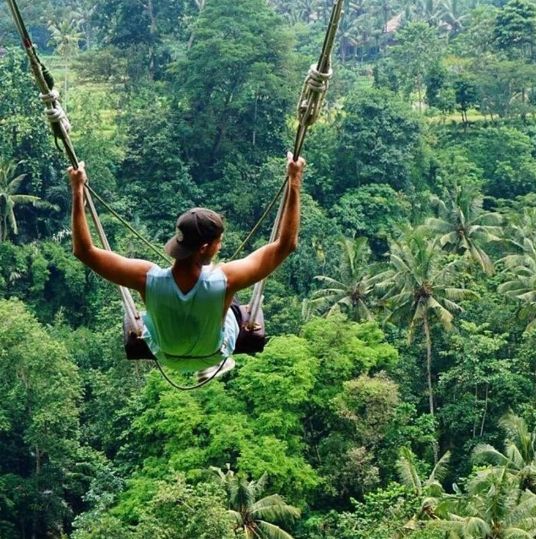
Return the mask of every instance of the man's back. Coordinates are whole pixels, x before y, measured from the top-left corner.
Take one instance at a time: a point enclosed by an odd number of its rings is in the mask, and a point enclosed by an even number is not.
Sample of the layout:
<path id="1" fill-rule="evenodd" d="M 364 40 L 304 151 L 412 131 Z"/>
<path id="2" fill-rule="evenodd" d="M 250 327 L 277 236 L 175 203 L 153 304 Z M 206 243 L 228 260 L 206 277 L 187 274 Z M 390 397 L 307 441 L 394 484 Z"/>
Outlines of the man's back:
<path id="1" fill-rule="evenodd" d="M 227 278 L 219 266 L 204 266 L 197 281 L 191 289 L 185 293 L 179 287 L 173 275 L 172 268 L 164 269 L 154 266 L 147 274 L 145 297 L 147 311 L 144 315 L 144 320 L 147 331 L 144 335 L 153 354 L 163 361 L 181 358 L 181 367 L 185 366 L 185 359 L 194 357 L 205 360 L 195 368 L 217 363 L 222 357 L 220 350 L 224 340 L 223 323 L 224 306 L 227 287 Z"/>

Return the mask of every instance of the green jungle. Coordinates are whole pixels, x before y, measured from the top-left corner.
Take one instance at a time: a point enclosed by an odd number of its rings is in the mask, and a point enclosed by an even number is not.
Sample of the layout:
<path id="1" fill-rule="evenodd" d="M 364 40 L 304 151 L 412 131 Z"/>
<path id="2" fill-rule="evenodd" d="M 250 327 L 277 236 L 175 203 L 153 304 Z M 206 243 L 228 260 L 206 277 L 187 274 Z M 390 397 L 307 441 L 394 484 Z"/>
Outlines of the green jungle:
<path id="1" fill-rule="evenodd" d="M 234 356 L 238 366 L 228 375 L 192 392 L 171 388 L 151 362 L 125 360 L 122 332 L 123 310 L 117 289 L 83 266 L 72 254 L 67 159 L 55 146 L 21 40 L 6 2 L 0 2 L 0 539 L 150 539 L 536 539 L 536 0 L 346 0 L 332 58 L 333 75 L 319 119 L 305 139 L 301 229 L 298 248 L 267 282 L 263 308 L 270 340 L 262 354 Z M 285 159 L 298 125 L 296 107 L 309 66 L 318 60 L 333 4 L 330 0 L 20 0 L 20 10 L 42 61 L 53 74 L 71 125 L 73 143 L 96 192 L 141 234 L 160 247 L 173 235 L 177 215 L 193 206 L 211 207 L 225 216 L 226 228 L 221 260 L 229 259 L 255 224 L 285 178 Z M 163 262 L 97 202 L 113 250 L 127 256 Z M 244 254 L 268 241 L 273 213 L 244 248 Z M 192 380 L 171 372 L 177 384 Z"/>

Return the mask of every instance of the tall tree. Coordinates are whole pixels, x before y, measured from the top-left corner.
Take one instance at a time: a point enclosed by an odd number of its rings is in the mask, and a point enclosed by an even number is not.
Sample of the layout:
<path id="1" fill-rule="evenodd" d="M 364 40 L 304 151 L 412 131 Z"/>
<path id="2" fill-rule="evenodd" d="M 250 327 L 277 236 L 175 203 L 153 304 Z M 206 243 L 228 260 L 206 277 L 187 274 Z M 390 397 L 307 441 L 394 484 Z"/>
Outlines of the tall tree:
<path id="1" fill-rule="evenodd" d="M 0 420 L 2 424 L 0 476 L 0 483 L 5 490 L 0 494 L 0 499 L 5 496 L 10 500 L 8 515 L 2 515 L 2 520 L 7 518 L 17 529 L 17 537 L 41 537 L 48 535 L 61 536 L 66 524 L 72 517 L 73 504 L 80 504 L 80 494 L 87 486 L 84 480 L 89 451 L 84 459 L 80 446 L 79 409 L 81 390 L 78 370 L 69 357 L 65 346 L 40 325 L 21 302 L 0 300 L 0 386 L 3 397 L 0 407 Z"/>
<path id="2" fill-rule="evenodd" d="M 380 183 L 387 184 L 397 190 L 409 188 L 411 184 L 413 168 L 417 165 L 422 127 L 419 120 L 406 103 L 393 93 L 383 88 L 365 90 L 356 86 L 345 100 L 345 112 L 336 123 L 339 133 L 335 150 L 338 156 L 333 173 L 338 193 L 346 189 L 370 183 Z"/>
<path id="3" fill-rule="evenodd" d="M 371 320 L 373 316 L 370 309 L 374 284 L 374 278 L 371 274 L 369 263 L 371 253 L 366 238 L 357 238 L 353 240 L 343 237 L 338 243 L 341 249 L 341 255 L 339 269 L 339 279 L 323 275 L 316 276 L 316 280 L 323 282 L 323 287 L 312 294 L 310 305 L 322 312 L 326 312 L 328 315 L 339 310 L 347 315 L 352 321 Z"/>
<path id="4" fill-rule="evenodd" d="M 436 30 L 427 23 L 421 21 L 411 23 L 403 27 L 397 34 L 397 44 L 388 51 L 398 68 L 405 92 L 410 96 L 412 92 L 417 91 L 418 107 L 421 112 L 424 98 L 425 77 L 428 69 L 437 62 L 441 55 L 441 45 Z M 422 3 L 426 6 L 432 3 L 432 0 L 427 0 Z"/>
<path id="5" fill-rule="evenodd" d="M 532 0 L 510 0 L 497 14 L 495 30 L 495 41 L 498 48 L 506 51 L 510 58 L 520 57 L 532 62 L 535 58 L 536 32 L 536 3 Z"/>
<path id="6" fill-rule="evenodd" d="M 434 400 L 432 370 L 432 325 L 435 319 L 444 330 L 451 330 L 454 313 L 463 310 L 457 302 L 475 295 L 469 290 L 452 286 L 456 281 L 453 264 L 444 264 L 440 257 L 438 240 L 427 240 L 424 231 L 417 229 L 400 241 L 392 242 L 390 260 L 391 269 L 384 273 L 378 286 L 388 290 L 383 299 L 391 310 L 387 320 L 404 322 L 408 327 L 408 341 L 412 341 L 416 330 L 421 327 L 424 334 L 426 350 L 426 373 L 430 414 L 434 416 Z"/>
<path id="7" fill-rule="evenodd" d="M 528 319 L 527 330 L 536 326 L 536 245 L 532 238 L 526 237 L 516 244 L 521 249 L 521 253 L 508 255 L 499 261 L 504 264 L 505 269 L 504 273 L 506 280 L 498 287 L 498 291 L 514 299 L 521 301 L 522 305 L 522 309 L 520 314 Z"/>
<path id="8" fill-rule="evenodd" d="M 222 177 L 224 163 L 243 158 L 250 164 L 260 164 L 269 156 L 283 153 L 284 118 L 292 102 L 296 80 L 292 71 L 291 37 L 278 16 L 261 0 L 208 0 L 193 29 L 197 38 L 185 58 L 173 64 L 174 83 L 180 94 L 179 109 L 183 120 L 175 127 L 180 137 L 181 155 L 185 162 L 191 163 L 194 180 L 201 183 Z"/>
<path id="9" fill-rule="evenodd" d="M 0 162 L 0 242 L 6 240 L 10 231 L 14 234 L 18 234 L 18 226 L 14 210 L 17 205 L 31 204 L 35 206 L 40 204 L 49 207 L 50 205 L 43 201 L 41 201 L 39 197 L 26 194 L 19 194 L 18 191 L 27 174 L 16 175 L 16 170 L 21 163 L 4 163 Z"/>
<path id="10" fill-rule="evenodd" d="M 58 22 L 52 20 L 49 24 L 49 30 L 51 34 L 50 44 L 54 45 L 56 53 L 63 59 L 64 79 L 64 87 L 63 104 L 66 109 L 68 94 L 69 68 L 73 58 L 79 50 L 80 44 L 84 34 L 79 29 L 80 24 L 78 20 L 73 19 L 69 20 L 65 19 Z"/>

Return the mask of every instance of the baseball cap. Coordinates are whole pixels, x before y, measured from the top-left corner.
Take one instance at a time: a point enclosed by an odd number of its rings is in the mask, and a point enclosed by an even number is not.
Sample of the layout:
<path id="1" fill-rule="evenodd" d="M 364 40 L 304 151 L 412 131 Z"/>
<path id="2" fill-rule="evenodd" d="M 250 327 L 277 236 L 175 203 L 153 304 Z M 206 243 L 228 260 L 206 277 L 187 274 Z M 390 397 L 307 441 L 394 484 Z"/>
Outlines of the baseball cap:
<path id="1" fill-rule="evenodd" d="M 166 252 L 175 259 L 180 260 L 188 257 L 204 244 L 211 242 L 222 234 L 224 229 L 223 221 L 220 215 L 210 209 L 204 208 L 193 208 L 178 217 L 176 225 L 176 233 L 174 237 L 169 240 L 165 246 Z"/>

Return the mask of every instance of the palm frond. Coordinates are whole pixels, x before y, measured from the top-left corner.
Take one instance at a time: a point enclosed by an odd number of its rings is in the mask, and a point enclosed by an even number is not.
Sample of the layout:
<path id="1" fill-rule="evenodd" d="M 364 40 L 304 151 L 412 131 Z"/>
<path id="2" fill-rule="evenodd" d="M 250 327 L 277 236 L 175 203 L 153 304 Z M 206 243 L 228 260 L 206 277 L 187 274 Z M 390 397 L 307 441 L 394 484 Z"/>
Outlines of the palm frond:
<path id="1" fill-rule="evenodd" d="M 446 451 L 443 455 L 438 461 L 435 465 L 427 481 L 428 484 L 430 484 L 434 481 L 442 481 L 445 477 L 447 473 L 451 455 L 450 451 Z"/>
<path id="2" fill-rule="evenodd" d="M 261 499 L 255 502 L 251 507 L 250 511 L 251 515 L 264 520 L 285 523 L 293 520 L 299 518 L 300 514 L 300 510 L 286 503 L 280 495 L 274 494 Z"/>
<path id="3" fill-rule="evenodd" d="M 263 535 L 258 536 L 262 539 L 294 539 L 290 534 L 279 527 L 275 525 L 268 522 L 262 521 L 258 521 L 256 524 L 257 527 L 262 534 Z"/>
<path id="4" fill-rule="evenodd" d="M 406 447 L 400 448 L 400 456 L 396 463 L 397 470 L 402 483 L 413 490 L 417 494 L 422 494 L 422 483 L 417 472 L 415 464 L 414 456 L 410 449 Z"/>

